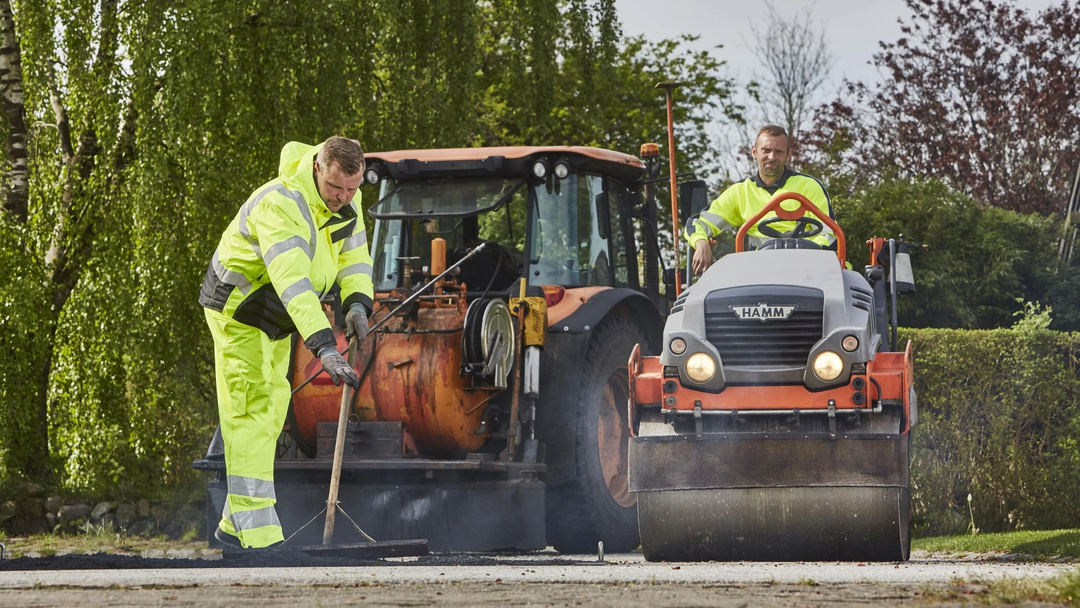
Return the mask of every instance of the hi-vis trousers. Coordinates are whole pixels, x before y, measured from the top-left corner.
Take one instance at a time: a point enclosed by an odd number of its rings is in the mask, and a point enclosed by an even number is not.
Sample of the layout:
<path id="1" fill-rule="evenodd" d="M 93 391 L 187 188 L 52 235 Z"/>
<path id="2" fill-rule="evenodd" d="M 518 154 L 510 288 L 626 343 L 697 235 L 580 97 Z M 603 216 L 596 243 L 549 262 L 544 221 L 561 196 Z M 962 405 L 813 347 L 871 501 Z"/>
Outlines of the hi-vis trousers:
<path id="1" fill-rule="evenodd" d="M 227 497 L 219 526 L 222 531 L 237 536 L 245 547 L 264 547 L 283 540 L 282 529 L 274 506 L 276 502 L 273 479 L 273 470 L 277 439 L 283 426 L 291 396 L 288 368 L 291 340 L 270 341 L 261 330 L 233 320 L 215 311 L 203 308 L 214 340 L 217 395 L 227 474 Z"/>

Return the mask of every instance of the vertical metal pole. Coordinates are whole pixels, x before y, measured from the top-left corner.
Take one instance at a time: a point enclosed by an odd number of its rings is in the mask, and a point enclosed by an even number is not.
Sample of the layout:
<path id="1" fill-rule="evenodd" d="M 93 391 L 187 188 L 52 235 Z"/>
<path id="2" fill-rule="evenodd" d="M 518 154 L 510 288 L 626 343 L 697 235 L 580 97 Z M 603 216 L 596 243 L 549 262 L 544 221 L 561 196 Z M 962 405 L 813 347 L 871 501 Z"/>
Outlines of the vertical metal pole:
<path id="1" fill-rule="evenodd" d="M 666 308 L 662 303 L 659 292 L 659 287 L 661 280 L 659 269 L 659 261 L 660 251 L 658 239 L 658 229 L 656 199 L 656 184 L 647 181 L 643 189 L 644 200 L 642 214 L 647 225 L 643 227 L 646 254 L 645 259 L 645 280 L 644 285 L 646 293 L 658 310 Z M 649 158 L 647 162 L 647 178 L 655 178 L 660 170 L 660 158 Z"/>
<path id="2" fill-rule="evenodd" d="M 1073 185 L 1065 207 L 1066 212 L 1062 237 L 1059 243 L 1059 252 L 1058 271 L 1070 264 L 1073 251 L 1078 231 L 1075 225 L 1074 213 L 1080 212 L 1080 163 L 1078 165 Z"/>
<path id="3" fill-rule="evenodd" d="M 680 244 L 679 233 L 679 221 L 676 190 L 677 186 L 675 154 L 676 155 L 673 125 L 673 90 L 682 84 L 678 82 L 663 82 L 656 85 L 656 88 L 665 88 L 666 96 L 668 141 L 669 147 L 669 161 L 671 205 L 672 217 L 673 246 L 675 277 L 675 297 L 679 296 L 682 290 L 681 279 Z"/>
<path id="4" fill-rule="evenodd" d="M 897 353 L 897 329 L 898 321 L 897 300 L 896 269 L 896 243 L 895 239 L 889 239 L 889 246 L 890 276 L 889 282 L 890 284 L 892 329 L 891 335 L 892 341 L 892 351 Z"/>
<path id="5" fill-rule="evenodd" d="M 507 461 L 513 461 L 520 438 L 521 432 L 521 424 L 519 415 L 523 361 L 521 357 L 522 353 L 522 343 L 524 339 L 525 302 L 527 281 L 523 276 L 520 280 L 520 287 L 517 316 L 517 326 L 514 330 L 516 335 L 514 350 L 514 372 L 509 427 L 507 431 L 507 440 L 506 457 Z"/>
<path id="6" fill-rule="evenodd" d="M 692 251 L 688 241 L 686 244 L 686 259 L 685 257 L 686 265 L 687 287 L 691 286 L 693 282 L 693 274 L 691 270 Z"/>

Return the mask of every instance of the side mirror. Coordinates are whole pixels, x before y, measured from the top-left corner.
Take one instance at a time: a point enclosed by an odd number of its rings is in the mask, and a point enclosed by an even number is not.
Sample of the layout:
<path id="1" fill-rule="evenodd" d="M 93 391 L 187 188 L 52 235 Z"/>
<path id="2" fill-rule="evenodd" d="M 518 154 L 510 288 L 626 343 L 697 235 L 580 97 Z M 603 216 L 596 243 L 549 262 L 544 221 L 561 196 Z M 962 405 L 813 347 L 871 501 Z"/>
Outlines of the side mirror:
<path id="1" fill-rule="evenodd" d="M 916 291 L 915 282 L 910 259 L 910 243 L 898 242 L 896 250 L 895 269 L 895 276 L 897 292 L 902 294 L 907 293 L 913 293 Z"/>
<path id="2" fill-rule="evenodd" d="M 686 268 L 681 268 L 677 269 L 673 268 L 667 268 L 664 272 L 664 282 L 669 294 L 674 294 L 675 282 L 676 275 L 675 272 L 678 271 L 680 280 L 680 284 L 684 286 L 684 290 L 688 285 L 686 279 Z"/>
<path id="3" fill-rule="evenodd" d="M 599 237 L 606 240 L 609 236 L 610 215 L 608 203 L 608 192 L 602 192 L 596 196 L 594 201 L 598 226 L 597 230 Z"/>
<path id="4" fill-rule="evenodd" d="M 707 183 L 703 180 L 693 180 L 679 184 L 679 210 L 684 221 L 693 216 L 698 215 L 707 208 L 709 204 Z"/>

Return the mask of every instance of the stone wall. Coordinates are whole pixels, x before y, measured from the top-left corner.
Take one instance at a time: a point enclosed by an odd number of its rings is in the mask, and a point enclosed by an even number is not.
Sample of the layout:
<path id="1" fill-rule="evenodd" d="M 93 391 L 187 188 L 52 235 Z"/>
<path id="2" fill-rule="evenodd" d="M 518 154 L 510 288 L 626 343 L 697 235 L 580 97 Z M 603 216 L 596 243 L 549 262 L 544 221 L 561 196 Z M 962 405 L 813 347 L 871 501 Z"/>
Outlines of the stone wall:
<path id="1" fill-rule="evenodd" d="M 200 536 L 205 537 L 205 502 L 191 502 L 183 504 L 142 499 L 135 501 L 90 501 L 75 497 L 64 497 L 48 492 L 37 484 L 25 482 L 17 487 L 17 498 L 0 503 L 0 528 L 10 536 L 24 536 L 49 532 L 70 534 L 112 532 L 135 536 L 166 536 L 176 540 L 192 529 Z"/>

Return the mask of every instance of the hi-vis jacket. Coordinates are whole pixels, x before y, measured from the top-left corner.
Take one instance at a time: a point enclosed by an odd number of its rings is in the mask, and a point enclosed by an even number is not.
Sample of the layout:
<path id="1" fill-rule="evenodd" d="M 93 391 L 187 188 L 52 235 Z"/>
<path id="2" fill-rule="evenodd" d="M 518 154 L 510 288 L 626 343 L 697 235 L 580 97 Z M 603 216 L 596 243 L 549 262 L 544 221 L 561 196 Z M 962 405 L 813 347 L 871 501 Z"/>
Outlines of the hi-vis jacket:
<path id="1" fill-rule="evenodd" d="M 748 220 L 762 210 L 778 193 L 793 191 L 806 197 L 831 218 L 835 219 L 827 192 L 816 178 L 786 168 L 778 181 L 767 187 L 756 172 L 750 177 L 729 187 L 697 218 L 687 225 L 686 238 L 692 249 L 701 241 L 716 235 L 724 228 L 734 233 Z M 834 248 L 836 240 L 831 229 L 825 226 L 820 234 L 810 239 L 827 248 Z M 760 233 L 756 224 L 747 231 L 752 245 L 758 246 L 771 239 Z M 794 228 L 796 222 L 784 221 L 769 225 L 782 234 Z M 761 221 L 776 217 L 775 212 L 770 212 Z M 807 212 L 807 217 L 814 217 Z"/>
<path id="2" fill-rule="evenodd" d="M 322 144 L 312 146 L 290 141 L 281 151 L 278 177 L 257 189 L 241 208 L 222 236 L 207 271 L 199 298 L 200 304 L 266 333 L 271 340 L 283 339 L 298 330 L 312 352 L 335 344 L 332 330 L 319 300 L 338 283 L 344 311 L 354 303 L 363 303 L 370 314 L 373 298 L 372 267 L 363 220 L 358 212 L 361 194 L 357 192 L 353 201 L 335 214 L 330 211 L 317 192 L 313 174 L 313 161 Z"/>

